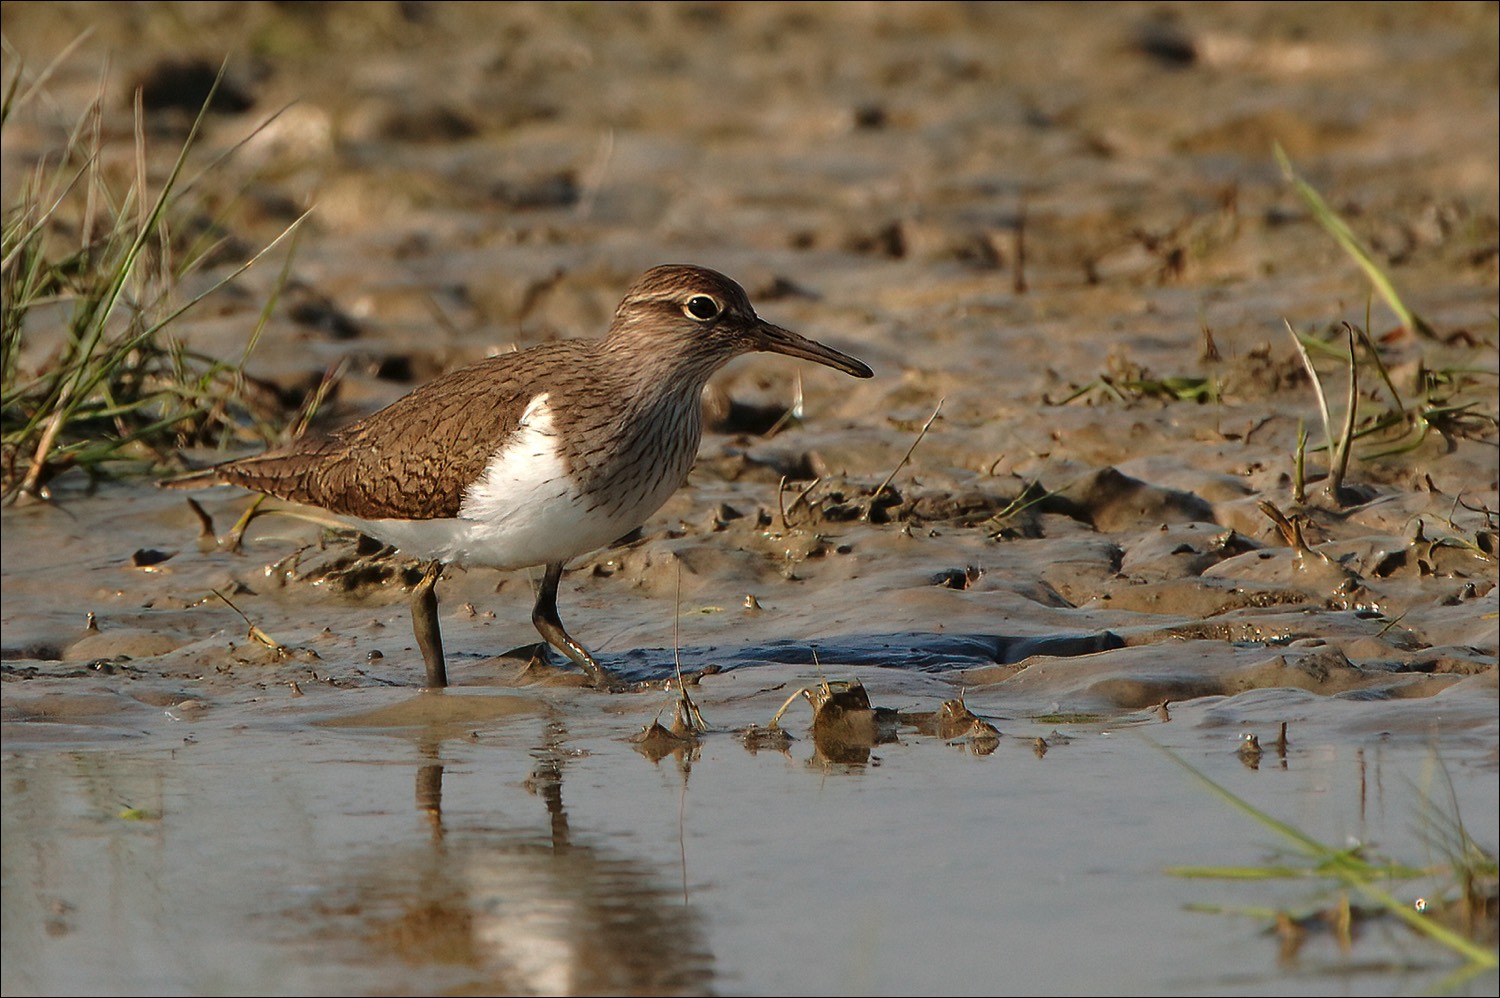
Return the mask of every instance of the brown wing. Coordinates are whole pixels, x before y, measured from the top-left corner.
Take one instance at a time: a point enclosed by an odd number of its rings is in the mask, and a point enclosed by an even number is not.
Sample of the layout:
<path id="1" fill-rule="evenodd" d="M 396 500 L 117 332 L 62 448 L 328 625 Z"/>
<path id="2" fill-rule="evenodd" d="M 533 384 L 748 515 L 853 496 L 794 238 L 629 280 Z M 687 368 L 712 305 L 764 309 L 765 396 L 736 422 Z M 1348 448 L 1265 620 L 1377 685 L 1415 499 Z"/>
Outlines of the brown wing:
<path id="1" fill-rule="evenodd" d="M 592 341 L 562 341 L 515 353 L 502 354 L 432 381 L 374 414 L 324 436 L 310 436 L 284 448 L 226 463 L 214 469 L 219 480 L 292 501 L 362 518 L 434 519 L 456 516 L 466 488 L 480 477 L 490 459 L 513 432 L 527 404 L 554 380 L 588 379 L 596 364 Z"/>

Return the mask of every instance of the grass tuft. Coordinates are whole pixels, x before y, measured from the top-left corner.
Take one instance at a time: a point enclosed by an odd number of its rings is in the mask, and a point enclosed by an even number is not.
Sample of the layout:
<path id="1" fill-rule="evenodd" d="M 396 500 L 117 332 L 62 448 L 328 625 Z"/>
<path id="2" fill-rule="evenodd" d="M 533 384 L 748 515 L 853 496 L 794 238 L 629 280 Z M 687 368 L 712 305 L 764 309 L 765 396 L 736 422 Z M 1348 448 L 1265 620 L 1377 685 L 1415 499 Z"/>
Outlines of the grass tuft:
<path id="1" fill-rule="evenodd" d="M 1488 897 L 1493 894 L 1498 873 L 1496 860 L 1469 837 L 1459 816 L 1457 801 L 1449 781 L 1447 798 L 1438 805 L 1426 793 L 1420 796 L 1430 844 L 1447 857 L 1446 862 L 1427 867 L 1368 860 L 1360 847 L 1343 849 L 1331 846 L 1261 810 L 1213 780 L 1166 747 L 1151 743 L 1201 782 L 1218 797 L 1286 840 L 1302 862 L 1274 866 L 1173 868 L 1167 871 L 1177 876 L 1246 880 L 1273 879 L 1321 879 L 1364 896 L 1375 908 L 1406 923 L 1418 933 L 1463 957 L 1472 969 L 1489 970 L 1500 964 L 1495 951 L 1470 937 L 1478 931 Z M 1397 880 L 1445 878 L 1459 898 L 1456 902 L 1468 916 L 1457 929 L 1432 914 L 1437 906 L 1425 898 L 1411 905 L 1392 895 L 1383 884 Z"/>
<path id="2" fill-rule="evenodd" d="M 163 180 L 153 186 L 148 175 L 145 117 L 138 92 L 134 107 L 134 161 L 123 182 L 105 161 L 102 80 L 93 100 L 60 147 L 41 157 L 4 211 L 0 268 L 0 500 L 9 503 L 23 496 L 46 498 L 49 480 L 75 467 L 97 478 L 125 468 L 150 469 L 168 465 L 175 447 L 220 441 L 247 423 L 265 429 L 281 401 L 246 378 L 242 368 L 249 349 L 233 364 L 190 351 L 169 331 L 173 321 L 229 284 L 298 230 L 299 218 L 266 247 L 186 299 L 177 298 L 185 278 L 206 267 L 223 240 L 193 183 L 182 178 L 199 144 L 211 91 Z M 21 91 L 22 65 L 6 85 L 0 130 L 38 86 Z"/>

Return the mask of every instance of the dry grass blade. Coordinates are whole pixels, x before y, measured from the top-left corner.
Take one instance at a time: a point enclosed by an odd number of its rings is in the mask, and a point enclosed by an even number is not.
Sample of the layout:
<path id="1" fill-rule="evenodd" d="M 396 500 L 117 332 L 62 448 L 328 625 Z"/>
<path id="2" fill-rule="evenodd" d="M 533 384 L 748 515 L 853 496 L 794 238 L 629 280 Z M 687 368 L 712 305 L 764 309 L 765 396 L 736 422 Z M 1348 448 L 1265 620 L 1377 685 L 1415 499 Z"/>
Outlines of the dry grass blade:
<path id="1" fill-rule="evenodd" d="M 802 419 L 805 403 L 803 386 L 800 371 L 795 375 L 795 389 L 792 403 L 762 435 L 763 438 L 769 439 L 775 436 L 788 426 Z"/>
<path id="2" fill-rule="evenodd" d="M 869 508 L 873 508 L 876 501 L 889 486 L 895 477 L 910 460 L 916 448 L 921 442 L 940 413 L 946 399 L 940 399 L 933 412 L 928 418 L 901 459 L 888 475 L 873 492 L 870 499 Z"/>
<path id="3" fill-rule="evenodd" d="M 1328 493 L 1337 503 L 1347 471 L 1355 429 L 1359 395 L 1358 368 L 1355 355 L 1355 336 L 1351 324 L 1344 322 L 1349 350 L 1345 420 L 1337 444 L 1337 449 L 1333 456 L 1333 465 L 1328 486 Z"/>
<path id="4" fill-rule="evenodd" d="M 223 602 L 241 618 L 246 624 L 248 629 L 247 634 L 249 638 L 267 646 L 279 655 L 288 654 L 285 646 L 258 627 L 242 610 L 217 589 L 210 591 Z"/>
<path id="5" fill-rule="evenodd" d="M 47 83 L 58 67 L 66 62 L 77 48 L 93 34 L 93 26 L 85 28 L 54 57 L 30 83 L 24 92 L 20 92 L 20 83 L 25 67 L 24 62 L 17 54 L 15 72 L 6 88 L 3 104 L 0 108 L 0 126 L 7 122 L 15 109 L 24 105 L 37 94 L 43 91 Z M 4 46 L 10 54 L 15 55 L 7 42 Z"/>
<path id="6" fill-rule="evenodd" d="M 1284 324 L 1293 341 L 1296 350 L 1310 378 L 1315 394 L 1324 431 L 1328 452 L 1333 454 L 1332 420 L 1326 396 L 1321 381 L 1305 345 L 1288 320 L 1284 319 Z"/>
<path id="7" fill-rule="evenodd" d="M 680 633 L 681 613 L 681 561 L 676 563 L 676 585 L 674 609 L 674 666 L 677 688 L 677 722 L 691 734 L 706 732 L 708 727 L 697 704 L 692 700 L 682 673 Z"/>
<path id="8" fill-rule="evenodd" d="M 1325 492 L 1335 504 L 1342 505 L 1343 483 L 1346 476 L 1355 432 L 1358 404 L 1358 376 L 1355 352 L 1355 334 L 1352 325 L 1344 323 L 1347 337 L 1348 353 L 1345 358 L 1348 370 L 1346 410 L 1340 431 L 1335 435 L 1330 407 L 1319 375 L 1314 366 L 1306 345 L 1285 318 L 1284 323 L 1313 386 L 1325 435 L 1325 440 L 1329 463 Z M 1304 448 L 1298 443 L 1296 490 L 1301 492 Z"/>
<path id="9" fill-rule="evenodd" d="M 1298 417 L 1297 442 L 1294 456 L 1293 501 L 1299 504 L 1306 503 L 1305 473 L 1306 447 L 1308 438 L 1304 419 Z"/>

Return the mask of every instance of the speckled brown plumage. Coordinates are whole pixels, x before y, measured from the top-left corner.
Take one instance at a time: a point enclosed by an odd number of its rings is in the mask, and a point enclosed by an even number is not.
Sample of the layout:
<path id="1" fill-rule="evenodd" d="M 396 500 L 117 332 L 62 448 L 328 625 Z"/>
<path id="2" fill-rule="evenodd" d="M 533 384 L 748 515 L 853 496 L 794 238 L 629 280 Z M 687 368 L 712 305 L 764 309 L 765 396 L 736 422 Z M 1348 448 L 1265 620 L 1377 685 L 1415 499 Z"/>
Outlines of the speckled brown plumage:
<path id="1" fill-rule="evenodd" d="M 325 435 L 309 435 L 284 448 L 219 465 L 211 471 L 217 480 L 358 518 L 432 519 L 457 516 L 465 491 L 516 428 L 524 407 L 544 390 L 566 431 L 560 443 L 574 473 L 585 489 L 601 488 L 600 502 L 608 504 L 611 491 L 625 488 L 632 473 L 651 474 L 640 459 L 685 448 L 695 452 L 699 435 L 698 397 L 711 374 L 736 354 L 767 348 L 762 329 L 782 331 L 759 321 L 742 289 L 727 277 L 702 268 L 667 265 L 649 270 L 622 300 L 607 338 L 556 342 L 493 357 L 430 382 L 377 413 Z M 707 292 L 725 305 L 725 318 L 709 329 L 683 315 L 680 297 Z M 865 366 L 814 345 L 792 354 L 830 363 L 857 376 L 870 376 Z"/>
<path id="2" fill-rule="evenodd" d="M 424 385 L 377 413 L 328 434 L 308 436 L 287 447 L 219 465 L 213 470 L 220 480 L 288 500 L 363 519 L 431 519 L 457 516 L 467 486 L 479 479 L 491 457 L 515 430 L 524 407 L 545 384 L 559 407 L 572 408 L 585 377 L 599 367 L 597 344 L 585 341 L 564 341 L 490 358 Z"/>

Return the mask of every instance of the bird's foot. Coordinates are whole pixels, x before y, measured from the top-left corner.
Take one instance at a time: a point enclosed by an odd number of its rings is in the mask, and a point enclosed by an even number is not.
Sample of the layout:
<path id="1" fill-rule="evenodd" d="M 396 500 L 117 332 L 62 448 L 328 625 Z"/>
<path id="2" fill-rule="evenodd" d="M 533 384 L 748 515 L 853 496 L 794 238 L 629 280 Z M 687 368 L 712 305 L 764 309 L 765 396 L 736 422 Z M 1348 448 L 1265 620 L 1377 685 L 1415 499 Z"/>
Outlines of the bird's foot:
<path id="1" fill-rule="evenodd" d="M 411 615 L 415 637 L 424 660 L 426 671 L 424 689 L 442 689 L 448 685 L 444 653 L 438 617 L 438 604 L 435 587 L 444 567 L 440 561 L 433 561 L 427 566 L 423 578 L 413 590 Z"/>
<path id="2" fill-rule="evenodd" d="M 641 688 L 641 684 L 636 683 L 626 680 L 595 662 L 591 660 L 590 664 L 580 663 L 590 678 L 590 685 L 597 690 L 608 693 L 617 693 L 634 692 Z"/>

